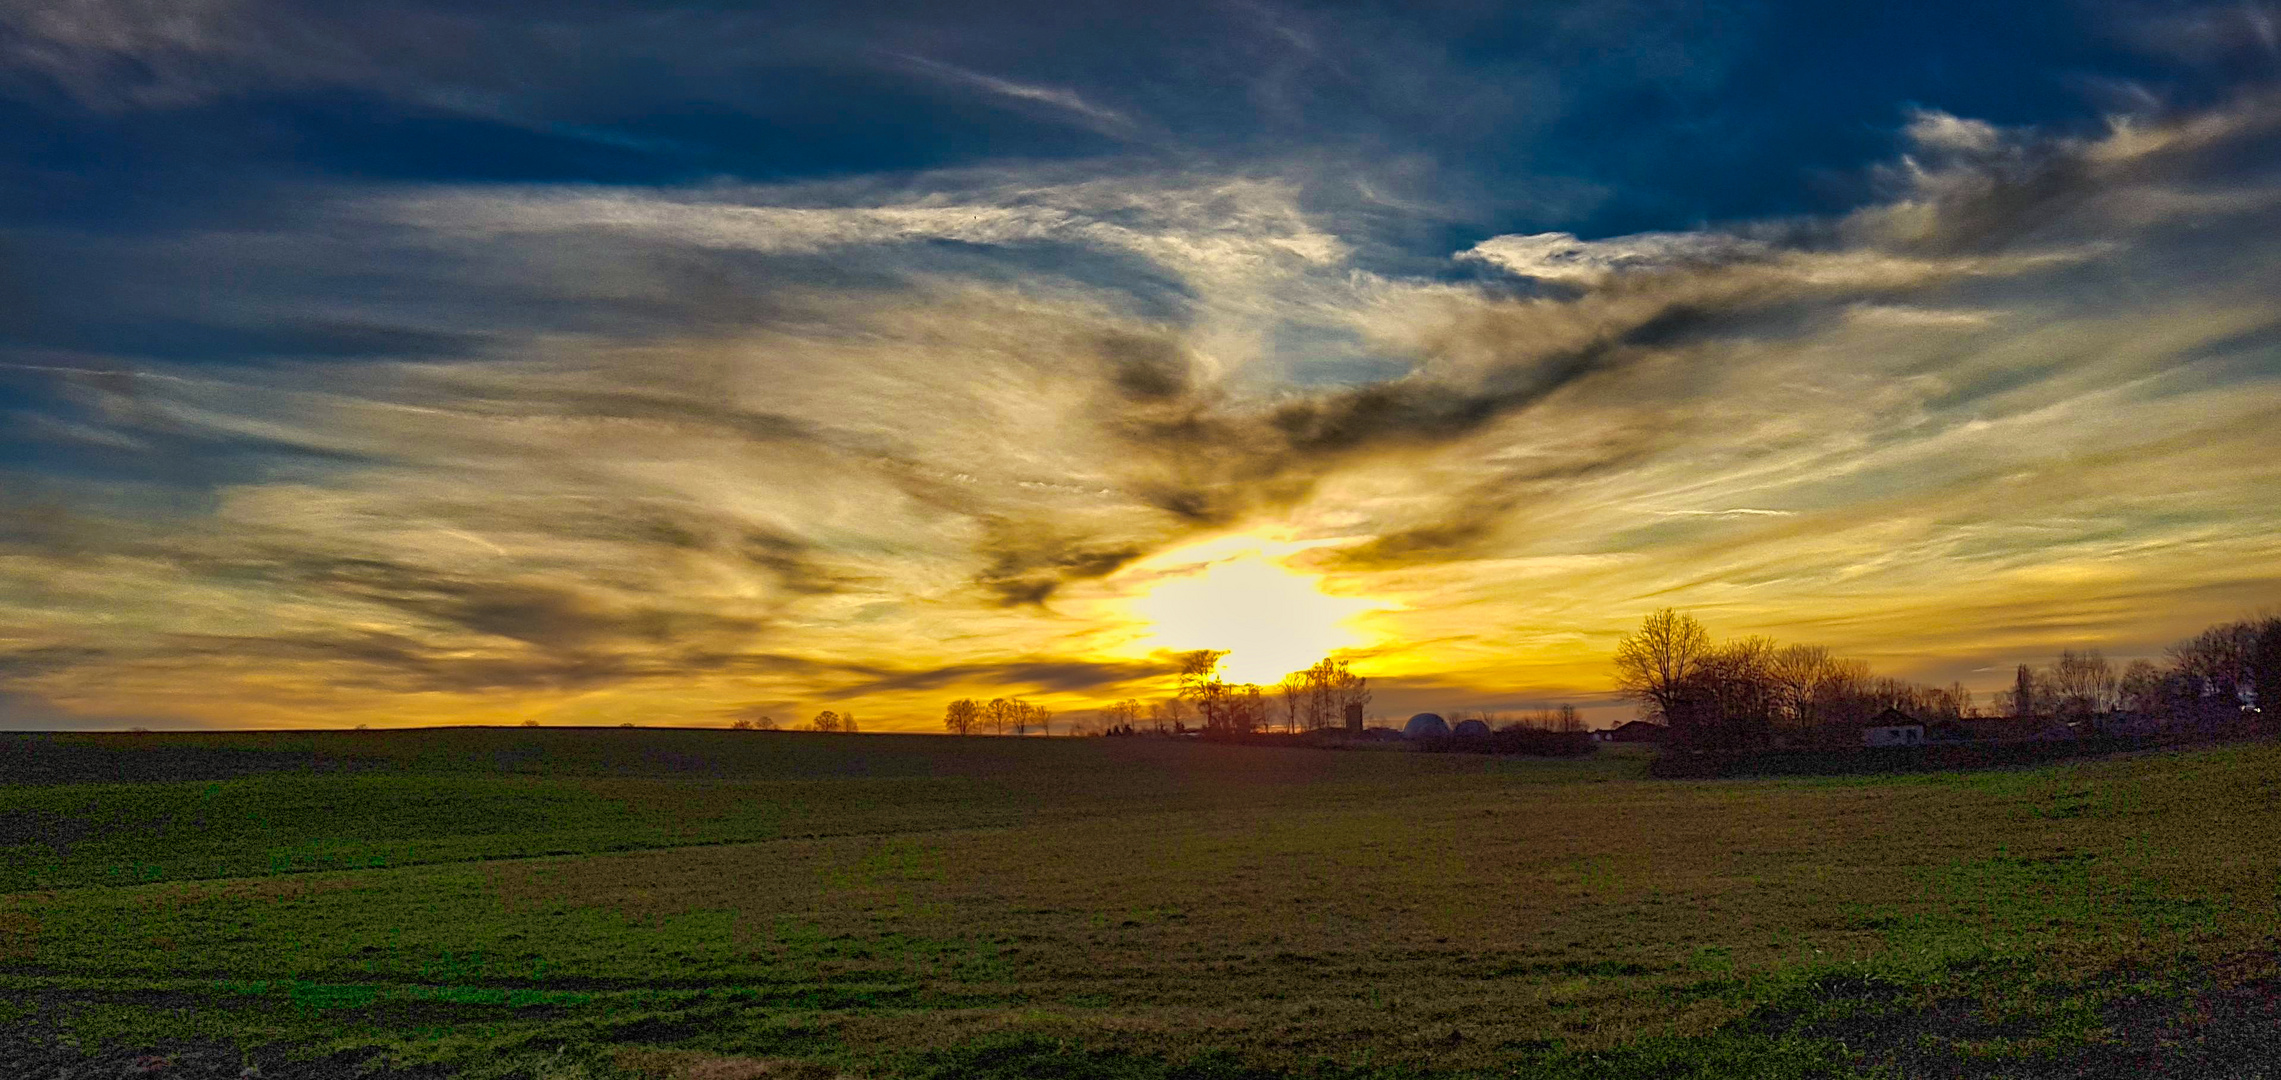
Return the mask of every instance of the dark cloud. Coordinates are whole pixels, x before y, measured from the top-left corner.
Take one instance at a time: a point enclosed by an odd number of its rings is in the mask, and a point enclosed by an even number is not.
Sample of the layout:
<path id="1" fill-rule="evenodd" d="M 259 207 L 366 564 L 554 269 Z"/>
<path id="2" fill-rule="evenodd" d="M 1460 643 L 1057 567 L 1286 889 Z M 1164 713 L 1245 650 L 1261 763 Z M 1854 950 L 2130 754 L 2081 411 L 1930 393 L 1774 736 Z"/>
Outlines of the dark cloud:
<path id="1" fill-rule="evenodd" d="M 1127 400 L 1143 404 L 1179 400 L 1193 391 L 1196 361 L 1180 341 L 1171 338 L 1122 333 L 1103 336 L 1097 351 L 1106 362 L 1111 385 Z"/>
<path id="2" fill-rule="evenodd" d="M 1140 681 L 1159 680 L 1177 670 L 1177 663 L 1169 661 L 1137 661 L 1123 662 L 1039 659 L 980 664 L 963 664 L 893 672 L 839 686 L 838 693 L 853 695 L 893 691 L 927 690 L 963 684 L 1002 688 L 1010 692 L 1092 692 Z"/>
<path id="3" fill-rule="evenodd" d="M 1147 548 L 1138 544 L 1107 544 L 1057 533 L 1058 524 L 995 519 L 985 522 L 985 535 L 977 551 L 988 563 L 976 581 L 1003 606 L 1042 604 L 1067 582 L 1104 577 L 1146 553 Z"/>
<path id="4" fill-rule="evenodd" d="M 31 731 L 115 730 L 134 728 L 178 728 L 199 726 L 176 718 L 133 714 L 90 714 L 66 708 L 37 693 L 0 686 L 0 730 Z"/>
<path id="5" fill-rule="evenodd" d="M 1149 664 L 928 657 L 938 615 L 1017 628 L 982 655 L 1034 656 L 1071 648 L 1065 623 L 1010 611 L 1209 532 L 1288 526 L 1355 542 L 1312 549 L 1315 569 L 1380 571 L 1544 550 L 1685 549 L 1696 561 L 1639 590 L 1762 585 L 1789 556 L 1728 560 L 1701 553 L 1741 535 L 1773 532 L 1756 508 L 1891 499 L 1898 517 L 1940 468 L 1894 452 L 1904 442 L 2047 409 L 2054 419 L 2015 450 L 2161 404 L 2117 389 L 2166 378 L 2162 393 L 2271 374 L 2262 339 L 2233 314 L 2197 346 L 2064 332 L 2052 296 L 2175 323 L 2271 263 L 2243 212 L 2273 188 L 2278 104 L 2265 90 L 2138 117 L 2099 132 L 2094 106 L 2054 104 L 2050 70 L 2078 70 L 2070 20 L 2024 38 L 1988 30 L 1979 9 L 1810 18 L 1657 3 L 1503 13 L 1213 6 L 1041 18 L 991 5 L 953 13 L 822 4 L 766 12 L 293 1 L 182 4 L 178 17 L 152 21 L 140 0 L 0 8 L 0 107 L 37 151 L 0 167 L 0 479 L 38 478 L 47 500 L 0 504 L 0 552 L 9 556 L 9 638 L 0 672 L 62 699 L 127 673 L 271 666 L 279 684 L 466 693 L 703 686 L 715 696 L 902 693 L 968 682 L 1077 693 L 1162 674 Z M 2237 65 L 2272 51 L 2222 40 L 2245 19 L 2157 19 L 2156 48 L 2181 63 Z M 2044 321 L 2009 352 L 1926 343 L 1973 325 Z M 1721 487 L 1822 477 L 1811 500 L 1730 499 Z M 2148 102 L 2219 99 L 2183 82 L 2145 82 Z M 1972 481 L 2063 469 L 2014 453 Z M 2141 349 L 2172 370 L 2097 367 Z M 1786 527 L 1793 544 L 1830 524 L 1805 511 Z"/>

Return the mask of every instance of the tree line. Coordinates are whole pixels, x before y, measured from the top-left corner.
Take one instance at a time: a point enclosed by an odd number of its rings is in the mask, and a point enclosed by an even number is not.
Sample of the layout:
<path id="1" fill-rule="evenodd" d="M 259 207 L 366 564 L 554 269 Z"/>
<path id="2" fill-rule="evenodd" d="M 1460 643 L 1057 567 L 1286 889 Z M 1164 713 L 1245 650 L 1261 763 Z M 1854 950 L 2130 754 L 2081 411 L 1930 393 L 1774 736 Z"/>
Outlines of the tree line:
<path id="1" fill-rule="evenodd" d="M 1781 644 L 1759 635 L 1719 644 L 1694 617 L 1665 607 L 1647 616 L 1638 630 L 1621 638 L 1614 658 L 1618 691 L 1639 704 L 1644 719 L 1669 727 L 1673 741 L 1684 745 L 1743 746 L 1760 744 L 1779 734 L 1811 741 L 1850 741 L 1859 725 L 1893 708 L 1920 720 L 1977 716 L 1972 693 L 1960 684 L 1938 688 L 1875 675 L 1865 662 L 1835 656 L 1826 646 Z"/>
<path id="2" fill-rule="evenodd" d="M 818 713 L 808 724 L 806 730 L 831 733 L 858 733 L 860 729 L 852 711 L 838 711 L 827 709 Z M 735 720 L 730 724 L 730 729 L 739 731 L 779 730 L 780 724 L 770 715 L 760 715 Z"/>
<path id="3" fill-rule="evenodd" d="M 1645 617 L 1639 629 L 1620 639 L 1614 659 L 1618 690 L 1639 705 L 1643 718 L 1666 726 L 1677 744 L 1722 747 L 1758 745 L 1776 736 L 1850 745 L 1860 726 L 1893 709 L 1919 721 L 1964 720 L 1982 716 L 1970 691 L 1958 683 L 1943 688 L 1874 675 L 1866 663 L 1834 656 L 1825 646 L 1780 644 L 1759 635 L 1718 643 L 1694 617 L 1665 607 Z M 2281 702 L 2281 618 L 2268 617 L 2218 625 L 2169 649 L 2164 665 L 2140 658 L 2118 670 L 2097 650 L 2065 650 L 2050 666 L 2019 665 L 2013 687 L 1993 695 L 1993 715 L 2064 722 L 2126 714 L 2135 718 L 2217 721 L 2235 719 L 2262 703 Z"/>
<path id="4" fill-rule="evenodd" d="M 2281 616 L 2265 616 L 2215 625 L 2167 649 L 2164 666 L 2138 660 L 2124 670 L 2118 680 L 2117 693 L 2129 706 L 2149 713 L 2179 715 L 2233 708 L 2257 709 L 2265 727 L 2281 726 Z"/>
<path id="5" fill-rule="evenodd" d="M 1201 722 L 1196 729 L 1206 734 L 1243 734 L 1281 729 L 1292 733 L 1339 727 L 1347 711 L 1365 706 L 1371 697 L 1366 677 L 1354 674 L 1346 661 L 1327 658 L 1280 681 L 1271 694 L 1256 684 L 1227 682 L 1220 668 L 1227 651 L 1206 649 L 1179 654 L 1175 693 L 1164 699 L 1146 703 L 1131 697 L 1099 709 L 1100 732 L 1107 735 L 1180 734 L 1188 731 L 1191 716 Z M 943 720 L 945 729 L 960 736 L 982 732 L 1022 735 L 1033 729 L 1049 735 L 1052 712 L 1016 697 L 980 701 L 966 697 L 948 703 Z"/>
<path id="6" fill-rule="evenodd" d="M 1024 701 L 1021 697 L 1006 698 L 1000 697 L 983 703 L 971 698 L 962 698 L 950 703 L 946 710 L 944 723 L 947 730 L 959 735 L 966 735 L 985 730 L 998 734 L 1026 735 L 1033 727 L 1046 736 L 1051 734 L 1051 722 L 1054 715 L 1049 709 Z"/>
<path id="7" fill-rule="evenodd" d="M 1445 718 L 1453 727 L 1468 720 L 1478 720 L 1495 730 L 1508 732 L 1529 731 L 1573 734 L 1587 731 L 1587 724 L 1573 704 L 1563 704 L 1556 707 L 1547 707 L 1514 714 L 1481 710 L 1455 710 Z"/>

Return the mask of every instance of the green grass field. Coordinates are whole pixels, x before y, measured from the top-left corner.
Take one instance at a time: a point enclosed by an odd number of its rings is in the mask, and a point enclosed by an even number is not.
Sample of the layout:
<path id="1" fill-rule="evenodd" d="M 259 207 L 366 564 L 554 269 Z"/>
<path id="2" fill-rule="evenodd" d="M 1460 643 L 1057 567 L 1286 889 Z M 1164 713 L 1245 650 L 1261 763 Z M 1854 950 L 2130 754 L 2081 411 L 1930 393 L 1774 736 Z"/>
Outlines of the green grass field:
<path id="1" fill-rule="evenodd" d="M 185 1076 L 398 1074 L 494 1077 L 1210 1077 L 2020 1075 L 2266 1076 L 2280 1053 L 2281 747 L 2245 745 L 2019 771 L 1831 780 L 1650 781 L 1636 754 L 1558 761 L 1219 746 L 1141 739 L 967 739 L 694 731 L 512 729 L 281 735 L 60 736 L 0 744 L 0 903 L 0 1000 L 10 1075 L 50 1075 L 78 1060 Z"/>

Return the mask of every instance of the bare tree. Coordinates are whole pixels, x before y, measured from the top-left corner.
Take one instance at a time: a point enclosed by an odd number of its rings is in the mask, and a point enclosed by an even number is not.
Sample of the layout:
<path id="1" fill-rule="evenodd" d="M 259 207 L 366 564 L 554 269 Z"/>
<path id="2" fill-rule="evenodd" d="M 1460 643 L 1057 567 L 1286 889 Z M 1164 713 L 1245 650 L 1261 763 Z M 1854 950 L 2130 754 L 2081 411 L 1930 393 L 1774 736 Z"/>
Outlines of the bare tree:
<path id="1" fill-rule="evenodd" d="M 1793 645 L 1774 651 L 1766 670 L 1777 691 L 1777 720 L 1794 732 L 1807 733 L 1837 718 L 1833 716 L 1844 699 L 1854 694 L 1870 678 L 1865 664 L 1835 658 L 1826 646 Z"/>
<path id="2" fill-rule="evenodd" d="M 2160 669 L 2148 659 L 2133 659 L 2124 669 L 2117 682 L 2118 708 L 2138 713 L 2153 713 L 2161 710 L 2164 699 L 2164 676 Z"/>
<path id="3" fill-rule="evenodd" d="M 1136 699 L 1128 698 L 1099 710 L 1106 734 L 1130 734 L 1144 716 L 1144 706 Z"/>
<path id="4" fill-rule="evenodd" d="M 1002 697 L 993 699 L 982 707 L 981 718 L 994 734 L 1003 735 L 1012 724 L 1016 707 L 1016 703 Z"/>
<path id="5" fill-rule="evenodd" d="M 2190 678 L 2200 681 L 2205 695 L 2239 699 L 2253 682 L 2253 660 L 2260 642 L 2259 624 L 2249 619 L 2208 628 L 2193 638 L 2170 647 L 2169 654 L 2176 669 Z"/>
<path id="6" fill-rule="evenodd" d="M 1195 705 L 1207 730 L 1224 730 L 1230 721 L 1230 699 L 1236 691 L 1221 678 L 1218 668 L 1227 651 L 1205 649 L 1182 654 L 1178 678 L 1179 696 Z"/>
<path id="7" fill-rule="evenodd" d="M 841 719 L 838 713 L 828 709 L 820 712 L 811 720 L 810 725 L 811 729 L 818 732 L 841 732 Z"/>
<path id="8" fill-rule="evenodd" d="M 971 734 L 981 719 L 981 706 L 973 698 L 960 698 L 947 705 L 944 721 L 946 729 L 957 735 L 964 736 Z"/>
<path id="9" fill-rule="evenodd" d="M 1161 714 L 1159 718 L 1159 732 L 1181 730 L 1190 714 L 1187 701 L 1176 694 L 1158 703 L 1161 708 Z"/>
<path id="10" fill-rule="evenodd" d="M 1307 702 L 1310 682 L 1307 672 L 1294 672 L 1284 676 L 1278 685 L 1287 729 L 1294 733 L 1301 729 L 1301 723 Z"/>
<path id="11" fill-rule="evenodd" d="M 2117 680 L 2111 666 L 2096 649 L 2080 653 L 2065 649 L 2051 670 L 2052 679 L 2057 695 L 2058 710 L 2077 717 L 2087 717 L 2111 711 L 2117 687 Z"/>
<path id="12" fill-rule="evenodd" d="M 2266 618 L 2257 624 L 2258 639 L 2250 655 L 2250 679 L 2252 691 L 2263 725 L 2269 730 L 2281 727 L 2281 617 Z"/>
<path id="13" fill-rule="evenodd" d="M 1688 697 L 1696 707 L 1721 720 L 1736 718 L 1770 719 L 1776 710 L 1778 693 L 1772 673 L 1775 644 L 1765 637 L 1748 637 L 1709 649 L 1697 666 Z"/>
<path id="14" fill-rule="evenodd" d="M 1241 685 L 1231 696 L 1231 711 L 1227 728 L 1232 731 L 1246 733 L 1266 728 L 1269 722 L 1269 702 L 1258 685 L 1246 683 Z"/>
<path id="15" fill-rule="evenodd" d="M 1639 630 L 1620 639 L 1615 658 L 1618 689 L 1639 704 L 1650 719 L 1668 723 L 1674 713 L 1683 710 L 1689 683 L 1711 651 L 1711 642 L 1703 626 L 1692 617 L 1664 607 L 1646 617 Z"/>
<path id="16" fill-rule="evenodd" d="M 1371 700 L 1373 695 L 1368 686 L 1368 678 L 1352 673 L 1346 661 L 1340 660 L 1335 667 L 1331 682 L 1332 699 L 1336 709 L 1336 718 L 1326 718 L 1326 724 L 1332 723 L 1343 724 L 1346 715 L 1350 712 L 1360 712 Z"/>

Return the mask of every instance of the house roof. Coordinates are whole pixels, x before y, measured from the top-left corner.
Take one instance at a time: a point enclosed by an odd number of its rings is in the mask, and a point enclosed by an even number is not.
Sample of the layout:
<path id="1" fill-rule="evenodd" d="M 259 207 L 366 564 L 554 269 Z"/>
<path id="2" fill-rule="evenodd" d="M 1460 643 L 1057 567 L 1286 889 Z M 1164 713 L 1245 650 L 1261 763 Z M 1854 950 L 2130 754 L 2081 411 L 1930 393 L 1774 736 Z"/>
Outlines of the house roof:
<path id="1" fill-rule="evenodd" d="M 1923 722 L 1896 708 L 1889 707 L 1874 718 L 1861 722 L 1860 727 L 1918 726 Z"/>

